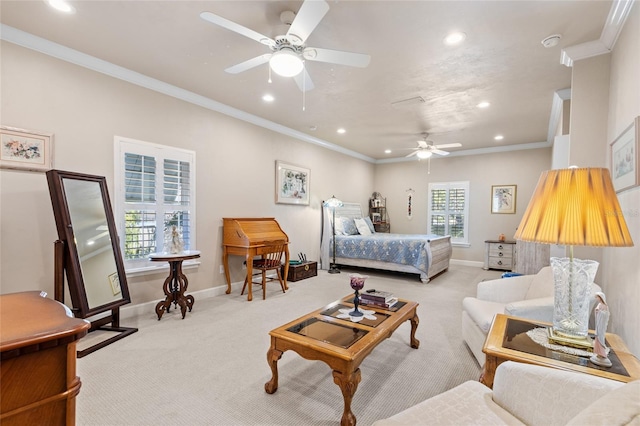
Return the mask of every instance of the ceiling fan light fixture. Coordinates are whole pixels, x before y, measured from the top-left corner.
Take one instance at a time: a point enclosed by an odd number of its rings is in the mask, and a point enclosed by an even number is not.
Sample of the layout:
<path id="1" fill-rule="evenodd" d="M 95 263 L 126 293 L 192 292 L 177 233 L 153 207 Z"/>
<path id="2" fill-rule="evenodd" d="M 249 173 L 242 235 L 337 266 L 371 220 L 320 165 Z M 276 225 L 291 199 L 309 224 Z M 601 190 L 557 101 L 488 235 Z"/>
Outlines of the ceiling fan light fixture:
<path id="1" fill-rule="evenodd" d="M 416 155 L 420 159 L 426 159 L 432 156 L 432 152 L 431 152 L 427 150 L 419 150 Z"/>
<path id="2" fill-rule="evenodd" d="M 284 77 L 293 77 L 299 74 L 303 70 L 304 66 L 303 62 L 299 55 L 289 48 L 282 48 L 282 49 L 272 54 L 269 63 L 272 70 L 277 74 Z"/>

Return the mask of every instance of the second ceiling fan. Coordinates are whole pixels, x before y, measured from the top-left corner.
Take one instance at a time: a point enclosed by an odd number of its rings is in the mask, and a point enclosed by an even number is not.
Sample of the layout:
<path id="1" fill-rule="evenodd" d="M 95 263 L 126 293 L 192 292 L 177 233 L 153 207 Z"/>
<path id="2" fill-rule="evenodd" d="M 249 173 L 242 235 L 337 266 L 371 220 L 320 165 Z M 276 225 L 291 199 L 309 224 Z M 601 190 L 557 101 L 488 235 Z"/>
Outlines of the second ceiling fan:
<path id="1" fill-rule="evenodd" d="M 268 62 L 271 69 L 278 74 L 287 77 L 293 77 L 301 90 L 306 91 L 313 89 L 313 84 L 304 64 L 306 60 L 365 68 L 370 63 L 370 55 L 305 46 L 305 42 L 329 10 L 329 4 L 323 0 L 305 0 L 297 14 L 289 11 L 282 12 L 280 16 L 282 23 L 290 25 L 286 34 L 271 38 L 217 15 L 207 11 L 200 13 L 200 17 L 209 22 L 232 31 L 268 46 L 271 52 L 258 56 L 225 69 L 227 73 L 235 74 L 243 72 Z"/>

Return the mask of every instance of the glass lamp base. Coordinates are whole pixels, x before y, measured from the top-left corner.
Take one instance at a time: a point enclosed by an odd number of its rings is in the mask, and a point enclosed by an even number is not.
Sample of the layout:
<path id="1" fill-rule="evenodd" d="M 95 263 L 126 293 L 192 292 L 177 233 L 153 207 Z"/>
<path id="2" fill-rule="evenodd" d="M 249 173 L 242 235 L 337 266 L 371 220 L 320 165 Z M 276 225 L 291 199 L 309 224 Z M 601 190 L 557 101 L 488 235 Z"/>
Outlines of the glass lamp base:
<path id="1" fill-rule="evenodd" d="M 560 258 L 552 257 L 550 261 L 554 279 L 554 295 L 553 332 L 559 336 L 567 336 L 571 339 L 586 340 L 588 336 L 588 324 L 592 298 L 592 285 L 598 266 L 598 262 L 589 260 L 583 260 L 572 258 Z"/>

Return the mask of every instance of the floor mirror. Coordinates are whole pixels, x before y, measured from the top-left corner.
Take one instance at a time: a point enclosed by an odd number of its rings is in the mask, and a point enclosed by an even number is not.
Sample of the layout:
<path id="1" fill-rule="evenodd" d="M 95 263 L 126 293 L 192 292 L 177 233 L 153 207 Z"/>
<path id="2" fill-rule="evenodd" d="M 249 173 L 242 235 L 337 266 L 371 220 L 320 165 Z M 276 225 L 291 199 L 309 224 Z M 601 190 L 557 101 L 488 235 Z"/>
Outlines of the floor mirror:
<path id="1" fill-rule="evenodd" d="M 106 339 L 77 352 L 79 358 L 134 333 L 138 328 L 120 327 L 120 307 L 131 302 L 119 242 L 105 177 L 58 170 L 53 169 L 46 173 L 59 240 L 54 243 L 55 269 L 55 299 L 65 304 L 65 286 L 69 293 L 73 312 L 76 317 L 91 320 L 91 332 L 100 330 L 109 332 Z"/>

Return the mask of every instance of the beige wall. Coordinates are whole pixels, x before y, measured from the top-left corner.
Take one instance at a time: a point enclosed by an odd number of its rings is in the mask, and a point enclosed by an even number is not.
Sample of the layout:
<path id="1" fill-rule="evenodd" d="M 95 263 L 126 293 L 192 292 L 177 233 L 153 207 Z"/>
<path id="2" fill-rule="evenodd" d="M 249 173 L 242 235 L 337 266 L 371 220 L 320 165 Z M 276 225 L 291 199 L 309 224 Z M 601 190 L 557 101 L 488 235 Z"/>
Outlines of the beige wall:
<path id="1" fill-rule="evenodd" d="M 469 156 L 443 157 L 432 159 L 429 175 L 427 161 L 385 164 L 377 165 L 375 177 L 375 188 L 386 197 L 392 232 L 403 233 L 427 233 L 427 204 L 428 184 L 439 182 L 470 181 L 470 198 L 469 247 L 454 247 L 453 259 L 472 261 L 484 261 L 484 240 L 497 238 L 503 232 L 509 239 L 513 237 L 542 171 L 549 169 L 551 164 L 551 148 L 540 149 Z M 512 185 L 517 185 L 516 214 L 490 214 L 491 185 Z M 412 202 L 413 208 L 413 218 L 409 220 L 406 214 L 406 191 L 411 188 L 415 191 Z"/>
<path id="2" fill-rule="evenodd" d="M 635 356 L 640 356 L 640 273 L 640 197 L 640 186 L 618 194 L 624 216 L 631 233 L 635 246 L 631 248 L 614 248 L 604 249 L 602 265 L 603 273 L 602 285 L 608 300 L 611 313 L 610 331 L 621 335 Z M 606 139 L 601 142 L 598 152 L 607 159 L 607 167 L 610 160 L 610 143 L 627 128 L 640 113 L 640 5 L 636 2 L 611 55 L 611 61 L 608 109 L 608 122 Z"/>
<path id="3" fill-rule="evenodd" d="M 220 273 L 222 217 L 259 216 L 274 216 L 291 238 L 291 253 L 305 252 L 309 259 L 319 259 L 321 215 L 320 203 L 334 194 L 345 200 L 366 203 L 373 189 L 374 166 L 369 163 L 285 136 L 191 104 L 4 42 L 1 47 L 2 125 L 55 133 L 55 168 L 105 176 L 113 198 L 114 153 L 113 138 L 117 135 L 196 151 L 197 193 L 197 249 L 202 250 L 201 265 L 197 270 L 189 270 L 189 290 L 195 291 L 223 285 L 224 279 Z M 53 244 L 57 236 L 46 179 L 43 173 L 3 170 L 0 174 L 0 292 L 5 293 L 29 290 L 44 290 L 53 295 Z M 284 160 L 310 169 L 311 202 L 309 206 L 275 204 L 275 160 Z M 133 304 L 157 300 L 162 297 L 163 273 L 129 279 Z M 241 257 L 232 257 L 232 281 L 238 282 L 242 280 Z"/>
<path id="4" fill-rule="evenodd" d="M 387 197 L 393 232 L 425 232 L 426 190 L 429 181 L 469 180 L 471 184 L 471 248 L 455 248 L 453 258 L 482 262 L 483 241 L 501 234 L 513 235 L 541 171 L 551 167 L 550 149 L 432 160 L 430 176 L 424 162 L 377 165 L 371 164 L 278 134 L 252 125 L 2 41 L 1 50 L 2 124 L 55 133 L 55 168 L 107 176 L 108 185 L 113 186 L 113 135 L 118 135 L 197 151 L 197 248 L 202 251 L 201 266 L 189 272 L 191 291 L 223 285 L 223 278 L 219 271 L 221 252 L 221 218 L 231 216 L 275 216 L 292 239 L 292 252 L 305 251 L 310 259 L 319 258 L 320 202 L 333 194 L 344 200 L 365 203 L 374 189 Z M 640 114 L 640 8 L 635 5 L 612 54 L 576 63 L 574 82 L 584 90 L 572 90 L 571 115 L 571 164 L 608 166 L 609 143 Z M 44 174 L 0 169 L 0 293 L 39 289 L 53 293 L 53 244 L 57 236 Z M 612 314 L 610 330 L 621 335 L 635 354 L 640 354 L 640 264 L 640 187 L 618 195 L 636 247 L 603 250 L 600 281 L 608 296 Z M 274 204 L 274 160 L 285 160 L 311 169 L 311 206 L 305 207 Z M 490 215 L 489 194 L 492 184 L 518 184 L 516 215 Z M 163 276 L 158 274 L 129 280 L 134 304 L 158 300 Z M 413 220 L 406 220 L 406 189 L 415 189 Z M 232 262 L 233 281 L 241 280 L 240 258 Z"/>

